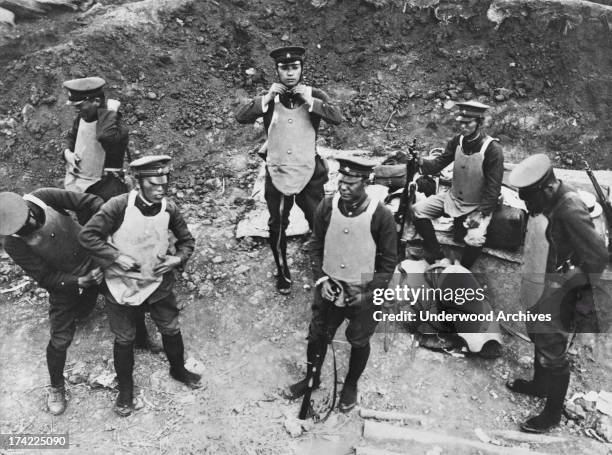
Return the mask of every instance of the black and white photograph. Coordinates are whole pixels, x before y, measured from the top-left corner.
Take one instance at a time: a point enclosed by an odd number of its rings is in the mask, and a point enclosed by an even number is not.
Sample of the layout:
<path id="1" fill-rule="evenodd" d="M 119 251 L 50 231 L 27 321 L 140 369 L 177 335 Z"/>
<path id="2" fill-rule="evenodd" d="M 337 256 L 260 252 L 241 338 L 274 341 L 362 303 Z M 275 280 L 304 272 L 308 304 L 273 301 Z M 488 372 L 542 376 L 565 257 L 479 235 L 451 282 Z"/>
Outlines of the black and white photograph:
<path id="1" fill-rule="evenodd" d="M 0 454 L 164 455 L 612 455 L 612 0 L 0 0 Z"/>

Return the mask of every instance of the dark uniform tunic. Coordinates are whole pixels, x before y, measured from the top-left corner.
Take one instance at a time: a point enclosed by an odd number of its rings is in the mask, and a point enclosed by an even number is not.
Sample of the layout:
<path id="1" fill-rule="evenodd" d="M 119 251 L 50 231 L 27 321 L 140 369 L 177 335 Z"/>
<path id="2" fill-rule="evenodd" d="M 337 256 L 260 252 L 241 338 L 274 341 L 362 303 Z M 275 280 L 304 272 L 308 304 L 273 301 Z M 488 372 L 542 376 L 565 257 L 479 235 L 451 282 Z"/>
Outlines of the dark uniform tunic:
<path id="1" fill-rule="evenodd" d="M 371 219 L 370 232 L 376 246 L 376 254 L 374 264 L 375 273 L 372 280 L 364 285 L 362 291 L 365 295 L 361 302 L 350 306 L 338 307 L 321 296 L 320 285 L 315 288 L 312 308 L 313 314 L 309 329 L 309 341 L 325 341 L 333 338 L 336 330 L 345 318 L 350 319 L 346 332 L 346 337 L 353 347 L 365 347 L 376 328 L 377 323 L 372 316 L 376 308 L 372 301 L 373 289 L 378 288 L 386 288 L 395 268 L 397 259 L 396 226 L 393 215 L 382 203 L 378 202 Z M 331 221 L 333 198 L 325 198 L 315 212 L 313 236 L 310 247 L 310 253 L 314 277 L 318 280 L 326 276 L 323 269 L 326 234 Z M 353 208 L 348 209 L 341 199 L 338 204 L 339 212 L 346 217 L 358 217 L 368 208 L 362 200 Z M 333 246 L 341 250 L 351 250 L 359 247 L 359 245 L 338 245 Z M 349 290 L 347 284 L 341 282 L 345 292 Z"/>
<path id="2" fill-rule="evenodd" d="M 100 196 L 106 201 L 112 197 L 127 192 L 127 187 L 123 181 L 122 173 L 116 170 L 122 169 L 129 142 L 128 128 L 122 122 L 122 117 L 121 113 L 109 109 L 99 108 L 96 129 L 96 139 L 100 144 L 105 153 L 103 166 L 105 170 L 100 180 L 88 187 L 86 192 Z M 74 153 L 81 118 L 77 116 L 70 131 L 66 136 L 65 147 Z"/>
<path id="3" fill-rule="evenodd" d="M 89 194 L 83 194 L 57 189 L 48 188 L 36 190 L 31 194 L 48 206 L 45 225 L 33 235 L 40 236 L 31 246 L 23 239 L 16 235 L 4 237 L 4 249 L 19 266 L 42 287 L 49 292 L 49 309 L 51 344 L 60 351 L 65 351 L 72 341 L 75 331 L 75 320 L 88 314 L 95 306 L 98 290 L 97 286 L 81 289 L 78 285 L 78 278 L 91 270 L 95 266 L 79 243 L 76 233 L 80 226 L 73 221 L 65 211 L 70 210 L 75 212 L 83 219 L 89 219 L 99 208 L 103 202 L 99 197 Z M 28 201 L 29 206 L 35 205 L 34 210 L 40 205 Z"/>
<path id="4" fill-rule="evenodd" d="M 535 344 L 536 358 L 544 368 L 563 369 L 568 367 L 567 352 L 568 333 L 573 330 L 582 329 L 574 324 L 589 323 L 582 330 L 592 330 L 594 320 L 597 316 L 596 310 L 598 305 L 602 301 L 599 289 L 595 286 L 595 298 L 592 284 L 596 284 L 607 263 L 608 255 L 604 241 L 595 229 L 587 209 L 579 196 L 572 188 L 561 182 L 553 201 L 551 211 L 545 214 L 549 221 L 545 234 L 550 246 L 549 247 L 546 269 L 547 275 L 543 294 L 536 304 L 530 309 L 533 313 L 550 314 L 552 320 L 548 322 L 530 322 L 527 326 L 529 334 Z M 584 272 L 566 281 L 563 271 L 569 265 L 578 267 Z"/>
<path id="5" fill-rule="evenodd" d="M 478 209 L 483 215 L 488 215 L 492 213 L 497 205 L 503 178 L 503 150 L 497 141 L 492 141 L 485 151 L 482 166 L 482 170 L 484 177 L 484 184 L 480 203 Z M 460 135 L 457 135 L 448 142 L 444 152 L 441 155 L 430 160 L 424 160 L 421 168 L 423 173 L 429 175 L 435 174 L 443 169 L 455 160 L 456 149 L 459 144 Z M 464 137 L 462 148 L 465 155 L 471 155 L 480 151 L 486 136 L 481 134 L 480 138 L 472 142 L 467 142 Z"/>
<path id="6" fill-rule="evenodd" d="M 315 209 L 324 196 L 324 190 L 323 186 L 328 179 L 326 166 L 320 157 L 316 154 L 314 174 L 302 191 L 295 195 L 295 201 L 305 214 L 306 219 L 311 227 Z M 273 184 L 269 172 L 266 172 L 265 196 L 270 215 L 269 225 L 271 233 L 285 231 L 289 223 L 289 214 L 294 202 L 293 196 L 284 196 Z M 312 94 L 314 101 L 310 113 L 310 119 L 316 135 L 321 119 L 333 125 L 341 123 L 342 117 L 339 108 L 332 104 L 327 94 L 321 90 L 312 87 Z M 258 118 L 263 117 L 264 126 L 267 133 L 270 131 L 270 127 L 274 113 L 274 101 L 269 103 L 265 112 L 262 105 L 262 97 L 255 97 L 254 99 L 239 108 L 236 114 L 236 118 L 239 123 L 246 124 L 254 123 Z M 279 100 L 282 105 L 289 109 L 296 109 L 301 107 L 304 103 L 301 97 L 294 97 L 290 95 L 280 95 Z M 280 211 L 282 201 L 282 213 Z"/>
<path id="7" fill-rule="evenodd" d="M 128 202 L 129 194 L 123 194 L 109 200 L 91 220 L 86 225 L 79 236 L 80 242 L 91 254 L 96 262 L 104 269 L 114 263 L 120 252 L 106 240 L 118 230 L 123 222 Z M 179 332 L 178 309 L 173 289 L 175 281 L 174 271 L 164 274 L 161 284 L 146 300 L 143 304 L 147 306 L 151 313 L 152 318 L 163 335 L 174 335 Z M 115 335 L 117 342 L 127 344 L 133 341 L 136 334 L 135 319 L 139 306 L 120 305 L 109 291 L 105 289 L 106 306 L 112 331 Z M 166 210 L 169 215 L 169 228 L 176 238 L 174 255 L 181 259 L 181 267 L 185 264 L 193 252 L 195 244 L 195 240 L 191 234 L 183 217 L 176 204 L 168 199 Z M 137 195 L 134 206 L 145 216 L 150 217 L 157 215 L 161 208 L 161 204 L 149 204 Z"/>

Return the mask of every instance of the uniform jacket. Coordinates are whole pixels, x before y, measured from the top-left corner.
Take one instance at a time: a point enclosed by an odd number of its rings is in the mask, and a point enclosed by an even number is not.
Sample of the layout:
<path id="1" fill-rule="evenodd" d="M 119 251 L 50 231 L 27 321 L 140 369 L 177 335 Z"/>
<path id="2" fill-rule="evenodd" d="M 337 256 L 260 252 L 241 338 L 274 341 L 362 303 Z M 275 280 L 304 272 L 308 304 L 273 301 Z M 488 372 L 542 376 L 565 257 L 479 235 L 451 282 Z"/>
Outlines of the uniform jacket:
<path id="1" fill-rule="evenodd" d="M 110 198 L 83 228 L 79 236 L 79 240 L 85 249 L 91 253 L 95 262 L 104 269 L 111 265 L 121 253 L 106 240 L 119 229 L 123 221 L 128 202 L 129 193 Z M 185 264 L 193 252 L 195 245 L 195 240 L 191 234 L 183 217 L 177 205 L 168 198 L 166 210 L 169 214 L 169 228 L 176 238 L 174 255 L 181 259 L 181 267 Z M 159 204 L 147 205 L 140 196 L 136 196 L 135 206 L 146 216 L 155 216 L 161 208 Z M 174 281 L 174 273 L 170 271 L 164 275 L 163 281 L 159 288 L 160 291 L 166 291 L 172 288 Z"/>
<path id="2" fill-rule="evenodd" d="M 485 180 L 481 201 L 478 210 L 484 215 L 489 215 L 495 210 L 501 190 L 504 169 L 503 164 L 504 159 L 502 149 L 497 141 L 492 141 L 485 151 L 482 167 Z M 440 171 L 454 161 L 456 149 L 459 143 L 460 134 L 448 142 L 444 152 L 439 156 L 430 160 L 424 160 L 421 169 L 423 174 L 432 175 Z M 474 142 L 467 142 L 464 138 L 463 145 L 463 152 L 470 155 L 479 151 L 486 136 L 482 133 L 480 138 Z"/>
<path id="3" fill-rule="evenodd" d="M 32 248 L 17 236 L 6 236 L 3 243 L 5 250 L 20 267 L 42 287 L 51 292 L 74 293 L 78 291 L 78 276 L 58 270 L 52 267 L 36 254 L 36 250 Z M 64 212 L 68 210 L 76 212 L 78 216 L 88 219 L 98 210 L 103 203 L 102 199 L 92 194 L 85 194 L 52 188 L 45 188 L 34 191 L 32 194 L 41 200 L 46 204 L 59 212 Z M 64 245 L 57 242 L 57 256 L 72 254 L 73 249 L 68 245 Z M 47 242 L 54 242 L 53 238 L 49 238 Z M 79 242 L 76 237 L 73 242 Z"/>
<path id="4" fill-rule="evenodd" d="M 128 151 L 128 129 L 122 122 L 122 117 L 121 113 L 111 110 L 100 108 L 98 111 L 98 118 L 96 130 L 96 137 L 106 152 L 104 168 L 122 168 L 125 156 Z M 66 137 L 65 147 L 74 153 L 75 142 L 81 117 L 77 116 L 70 131 Z"/>
<path id="5" fill-rule="evenodd" d="M 310 116 L 315 132 L 318 130 L 321 119 L 331 124 L 336 125 L 342 121 L 342 115 L 340 109 L 333 104 L 327 94 L 320 89 L 312 88 L 312 94 L 314 101 L 311 110 Z M 242 124 L 249 124 L 253 123 L 259 118 L 263 116 L 264 126 L 267 133 L 268 131 L 274 110 L 274 102 L 269 103 L 265 112 L 262 105 L 262 96 L 259 96 L 240 106 L 236 112 L 236 120 Z M 304 103 L 300 96 L 293 97 L 289 95 L 280 95 L 280 101 L 285 107 L 290 108 L 292 101 L 294 108 L 302 105 Z"/>
<path id="6" fill-rule="evenodd" d="M 374 282 L 370 284 L 370 289 L 379 288 L 386 288 L 395 268 L 397 261 L 397 240 L 396 225 L 393 214 L 379 201 L 372 217 L 370 231 L 376 245 L 375 274 Z M 325 197 L 318 206 L 314 216 L 313 233 L 309 249 L 310 258 L 314 276 L 316 280 L 326 275 L 322 269 L 326 231 L 331 221 L 333 197 Z M 354 217 L 364 212 L 366 208 L 362 204 L 358 204 L 358 208 L 353 212 L 349 212 L 346 208 L 344 202 L 339 200 L 339 210 L 345 216 Z M 359 248 L 357 244 L 350 248 Z"/>
<path id="7" fill-rule="evenodd" d="M 604 241 L 596 230 L 585 206 L 577 192 L 571 187 L 561 182 L 559 187 L 553 199 L 551 212 L 545 213 L 549 221 L 546 231 L 546 236 L 550 244 L 549 249 L 546 269 L 548 273 L 553 273 L 567 260 L 587 274 L 600 274 L 606 266 L 608 259 L 608 254 Z"/>

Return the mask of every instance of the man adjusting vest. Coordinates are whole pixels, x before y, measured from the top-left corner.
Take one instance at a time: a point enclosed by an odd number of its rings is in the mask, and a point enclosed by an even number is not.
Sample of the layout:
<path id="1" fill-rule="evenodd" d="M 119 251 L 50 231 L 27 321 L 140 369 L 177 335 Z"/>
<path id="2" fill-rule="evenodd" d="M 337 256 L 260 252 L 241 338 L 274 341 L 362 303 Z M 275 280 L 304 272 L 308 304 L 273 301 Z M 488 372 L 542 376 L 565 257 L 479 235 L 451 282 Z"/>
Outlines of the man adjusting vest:
<path id="1" fill-rule="evenodd" d="M 130 415 L 134 407 L 133 392 L 134 343 L 136 335 L 135 317 L 145 306 L 162 335 L 163 347 L 170 364 L 170 376 L 192 388 L 201 388 L 200 375 L 187 370 L 184 365 L 184 346 L 179 324 L 179 310 L 173 290 L 175 281 L 174 270 L 184 265 L 193 252 L 195 242 L 177 205 L 165 197 L 170 171 L 169 162 L 171 158 L 165 155 L 143 157 L 132 162 L 130 166 L 138 182 L 138 190 L 111 198 L 88 223 L 79 236 L 79 240 L 104 270 L 106 307 L 111 329 L 115 336 L 114 351 L 114 364 L 117 375 L 119 392 L 114 411 L 121 416 Z M 174 255 L 169 253 L 168 229 L 172 231 L 176 238 Z"/>
<path id="2" fill-rule="evenodd" d="M 311 229 L 315 210 L 324 195 L 324 184 L 328 180 L 326 164 L 316 152 L 316 138 L 321 119 L 331 124 L 340 124 L 342 117 L 340 110 L 332 104 L 327 94 L 321 90 L 303 84 L 303 65 L 305 48 L 293 46 L 273 50 L 270 54 L 275 62 L 278 81 L 272 84 L 266 95 L 256 97 L 240 107 L 236 114 L 237 122 L 245 124 L 253 123 L 262 116 L 267 136 L 265 196 L 269 212 L 269 240 L 277 268 L 276 285 L 278 292 L 289 294 L 292 282 L 286 256 L 287 241 L 286 230 L 289 223 L 289 215 L 294 202 L 301 208 Z"/>
<path id="3" fill-rule="evenodd" d="M 371 201 L 366 192 L 366 183 L 373 169 L 373 164 L 362 160 L 340 160 L 339 189 L 335 196 L 323 200 L 315 211 L 313 226 L 313 236 L 310 247 L 311 260 L 316 283 L 312 308 L 312 317 L 309 328 L 307 354 L 308 368 L 315 372 L 312 376 L 312 388 L 319 388 L 321 369 L 328 345 L 333 338 L 337 329 L 346 318 L 349 322 L 345 333 L 351 348 L 349 366 L 338 406 L 342 412 L 349 412 L 357 403 L 358 381 L 367 364 L 370 352 L 370 339 L 378 325 L 373 315 L 377 308 L 373 303 L 374 289 L 385 289 L 391 277 L 397 260 L 396 227 L 393 215 L 381 202 Z M 306 378 L 289 387 L 287 395 L 291 398 L 303 397 L 309 386 Z"/>

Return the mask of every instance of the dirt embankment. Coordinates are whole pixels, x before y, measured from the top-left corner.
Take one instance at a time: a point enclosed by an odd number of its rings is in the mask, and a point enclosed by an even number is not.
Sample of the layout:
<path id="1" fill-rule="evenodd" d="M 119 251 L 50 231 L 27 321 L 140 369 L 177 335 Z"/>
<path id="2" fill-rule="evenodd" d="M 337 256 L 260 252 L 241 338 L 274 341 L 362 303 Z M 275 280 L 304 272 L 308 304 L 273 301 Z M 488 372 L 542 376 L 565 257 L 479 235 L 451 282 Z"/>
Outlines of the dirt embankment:
<path id="1" fill-rule="evenodd" d="M 510 161 L 533 152 L 547 151 L 562 166 L 577 167 L 581 157 L 588 157 L 594 167 L 612 168 L 612 159 L 607 151 L 612 141 L 610 121 L 612 59 L 610 33 L 603 18 L 559 14 L 549 15 L 524 7 L 498 24 L 488 19 L 489 2 L 432 1 L 429 8 L 387 6 L 379 9 L 366 2 L 332 2 L 318 9 L 306 1 L 245 2 L 241 1 L 166 2 L 149 0 L 120 6 L 108 2 L 82 14 L 64 13 L 22 23 L 5 37 L 0 52 L 3 75 L 0 87 L 0 154 L 3 164 L 0 170 L 3 187 L 28 189 L 61 176 L 61 138 L 74 114 L 64 104 L 63 79 L 101 73 L 109 82 L 109 95 L 119 98 L 132 133 L 132 152 L 150 153 L 157 148 L 173 153 L 178 162 L 201 158 L 214 150 L 248 149 L 263 135 L 261 130 L 238 126 L 231 115 L 239 99 L 265 89 L 274 78 L 267 53 L 272 46 L 295 42 L 308 47 L 306 82 L 326 88 L 341 104 L 347 121 L 341 126 L 322 130 L 321 139 L 333 147 L 363 147 L 382 152 L 402 146 L 416 136 L 422 140 L 424 147 L 443 144 L 452 132 L 450 101 L 477 97 L 493 106 L 489 131 L 501 139 Z"/>
<path id="2" fill-rule="evenodd" d="M 296 405 L 283 399 L 275 390 L 302 374 L 312 279 L 299 241 L 289 244 L 295 289 L 291 297 L 281 297 L 273 291 L 272 257 L 263 241 L 234 239 L 235 225 L 251 204 L 247 195 L 260 159 L 247 153 L 265 137 L 261 125 L 246 127 L 236 124 L 232 113 L 240 99 L 266 89 L 275 77 L 267 53 L 271 47 L 292 43 L 307 46 L 306 82 L 327 89 L 341 104 L 346 123 L 321 129 L 320 140 L 331 147 L 361 147 L 385 154 L 420 137 L 423 148 L 442 145 L 452 133 L 452 101 L 476 97 L 493 105 L 490 132 L 501 139 L 510 162 L 535 151 L 548 152 L 561 166 L 580 167 L 579 157 L 588 157 L 593 168 L 612 168 L 610 106 L 612 102 L 610 36 L 602 21 L 540 16 L 530 10 L 496 24 L 488 19 L 489 2 L 419 1 L 432 7 L 412 8 L 409 2 L 393 2 L 379 9 L 367 1 L 242 0 L 160 1 L 125 2 L 105 0 L 86 13 L 58 13 L 42 19 L 24 21 L 4 36 L 0 51 L 0 190 L 22 191 L 55 183 L 63 174 L 61 137 L 74 118 L 60 85 L 64 79 L 97 74 L 107 78 L 109 96 L 120 100 L 131 135 L 131 153 L 171 153 L 177 170 L 170 187 L 198 241 L 196 251 L 180 281 L 179 292 L 188 355 L 202 370 L 210 388 L 197 394 L 181 389 L 168 377 L 165 359 L 141 352 L 137 357 L 136 382 L 146 407 L 127 420 L 116 419 L 111 410 L 115 392 L 90 388 L 86 381 L 70 385 L 74 397 L 65 416 L 54 420 L 43 412 L 44 360 L 47 328 L 45 293 L 31 284 L 0 299 L 0 332 L 4 334 L 2 384 L 10 384 L 0 395 L 0 407 L 11 410 L 0 425 L 12 431 L 70 431 L 74 439 L 73 453 L 146 452 L 297 454 L 321 434 L 319 453 L 348 453 L 347 446 L 360 440 L 361 425 L 357 416 L 338 416 L 300 441 L 292 441 L 281 426 L 285 414 L 294 416 Z M 428 417 L 427 430 L 454 431 L 473 438 L 474 427 L 515 428 L 537 405 L 507 392 L 503 382 L 517 374 L 529 375 L 530 347 L 510 340 L 504 356 L 494 362 L 455 358 L 413 348 L 408 338 L 398 335 L 392 353 L 384 355 L 378 335 L 362 388 L 363 403 L 371 408 L 408 410 Z M 111 372 L 112 339 L 102 312 L 96 311 L 80 330 L 69 354 L 69 375 L 80 369 Z M 594 346 L 580 345 L 576 351 L 571 392 L 609 389 L 609 347 L 593 352 Z M 24 277 L 6 256 L 0 256 L 1 283 Z M 585 421 L 565 420 L 561 431 L 577 436 L 593 425 L 591 412 Z M 574 438 L 553 449 L 567 454 L 584 450 L 585 438 Z M 346 345 L 338 343 L 341 375 L 346 369 Z M 324 381 L 332 382 L 329 363 Z"/>

